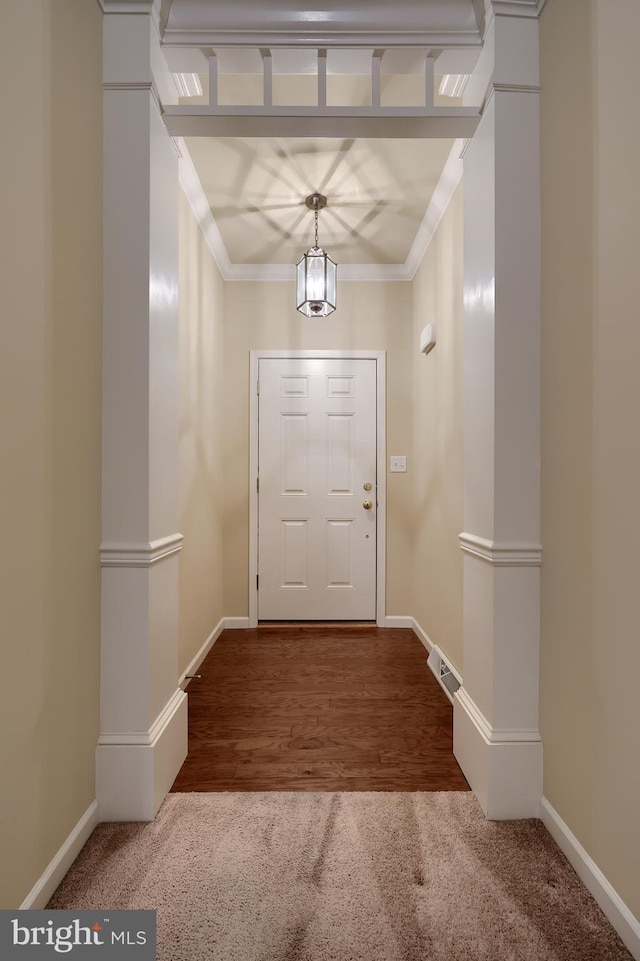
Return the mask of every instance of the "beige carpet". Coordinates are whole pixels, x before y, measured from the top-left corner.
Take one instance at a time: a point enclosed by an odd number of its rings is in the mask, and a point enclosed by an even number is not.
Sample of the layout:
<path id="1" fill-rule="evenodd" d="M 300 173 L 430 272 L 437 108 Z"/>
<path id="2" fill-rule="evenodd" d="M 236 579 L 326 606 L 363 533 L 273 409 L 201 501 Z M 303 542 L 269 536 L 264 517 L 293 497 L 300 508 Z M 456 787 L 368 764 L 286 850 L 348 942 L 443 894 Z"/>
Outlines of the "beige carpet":
<path id="1" fill-rule="evenodd" d="M 170 794 L 152 824 L 104 824 L 98 827 L 51 901 L 50 908 L 157 908 L 159 959 L 166 961 L 483 961 L 626 961 L 631 957 L 539 821 L 486 822 L 474 796 L 467 793 L 268 793 Z"/>

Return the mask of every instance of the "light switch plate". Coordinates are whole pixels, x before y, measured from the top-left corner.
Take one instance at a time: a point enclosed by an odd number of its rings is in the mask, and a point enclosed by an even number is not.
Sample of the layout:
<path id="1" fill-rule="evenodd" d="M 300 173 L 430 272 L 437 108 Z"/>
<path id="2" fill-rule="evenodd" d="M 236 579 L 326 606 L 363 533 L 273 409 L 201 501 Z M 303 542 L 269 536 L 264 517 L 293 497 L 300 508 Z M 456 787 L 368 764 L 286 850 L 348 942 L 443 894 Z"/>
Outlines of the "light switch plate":
<path id="1" fill-rule="evenodd" d="M 406 463 L 406 455 L 395 455 L 390 457 L 390 472 L 406 472 L 407 468 Z"/>

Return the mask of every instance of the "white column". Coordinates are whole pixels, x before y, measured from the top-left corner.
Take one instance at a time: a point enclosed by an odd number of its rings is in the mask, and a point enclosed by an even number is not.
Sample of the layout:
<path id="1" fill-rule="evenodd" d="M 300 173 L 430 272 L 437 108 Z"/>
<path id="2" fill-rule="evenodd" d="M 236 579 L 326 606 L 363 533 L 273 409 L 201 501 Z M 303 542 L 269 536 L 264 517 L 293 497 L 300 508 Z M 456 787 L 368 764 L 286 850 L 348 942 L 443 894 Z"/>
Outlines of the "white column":
<path id="1" fill-rule="evenodd" d="M 97 751 L 97 794 L 102 820 L 152 820 L 186 755 L 187 735 L 186 697 L 178 686 L 178 555 L 183 537 L 178 531 L 178 327 L 177 304 L 178 270 L 178 159 L 160 115 L 152 87 L 152 53 L 157 42 L 151 17 L 151 4 L 140 4 L 135 14 L 117 13 L 118 4 L 110 3 L 104 18 L 104 257 L 103 478 L 101 733 Z"/>
<path id="2" fill-rule="evenodd" d="M 464 556 L 463 684 L 454 705 L 454 753 L 488 817 L 498 819 L 537 816 L 542 787 L 542 748 L 538 726 L 539 577 L 541 550 L 539 542 L 539 365 L 539 233 L 538 24 L 533 4 L 528 11 L 495 1 L 484 54 L 494 62 L 481 68 L 490 79 L 483 118 L 464 156 L 465 242 L 464 294 L 465 306 L 464 426 L 465 436 L 465 531 L 459 536 Z"/>

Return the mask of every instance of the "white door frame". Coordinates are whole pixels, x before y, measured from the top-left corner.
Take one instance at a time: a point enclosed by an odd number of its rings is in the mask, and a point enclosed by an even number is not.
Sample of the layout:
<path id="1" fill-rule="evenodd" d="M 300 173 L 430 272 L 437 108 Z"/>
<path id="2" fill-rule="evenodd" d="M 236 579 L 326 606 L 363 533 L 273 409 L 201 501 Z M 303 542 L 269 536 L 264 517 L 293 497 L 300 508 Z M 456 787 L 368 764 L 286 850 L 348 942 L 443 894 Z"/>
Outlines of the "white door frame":
<path id="1" fill-rule="evenodd" d="M 258 592 L 257 585 L 258 563 L 258 495 L 257 488 L 258 466 L 258 395 L 257 391 L 259 364 L 259 359 L 372 359 L 376 361 L 376 389 L 377 497 L 376 622 L 379 627 L 385 626 L 386 606 L 386 352 L 377 350 L 284 350 L 250 350 L 250 401 L 249 494 L 249 580 L 248 585 L 249 607 L 249 628 L 257 627 L 258 621 Z"/>

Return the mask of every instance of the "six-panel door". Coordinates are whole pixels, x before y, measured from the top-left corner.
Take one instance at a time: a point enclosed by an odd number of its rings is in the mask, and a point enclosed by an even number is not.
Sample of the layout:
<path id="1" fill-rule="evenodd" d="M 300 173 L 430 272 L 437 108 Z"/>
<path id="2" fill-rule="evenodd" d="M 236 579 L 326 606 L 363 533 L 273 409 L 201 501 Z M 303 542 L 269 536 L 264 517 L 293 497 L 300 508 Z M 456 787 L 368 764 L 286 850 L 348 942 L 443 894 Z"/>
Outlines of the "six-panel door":
<path id="1" fill-rule="evenodd" d="M 376 615 L 376 361 L 372 359 L 260 359 L 259 366 L 258 616 L 262 620 L 374 620 Z"/>

